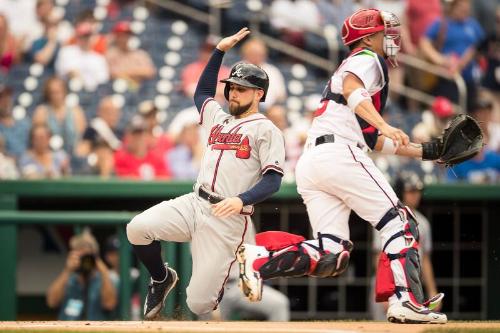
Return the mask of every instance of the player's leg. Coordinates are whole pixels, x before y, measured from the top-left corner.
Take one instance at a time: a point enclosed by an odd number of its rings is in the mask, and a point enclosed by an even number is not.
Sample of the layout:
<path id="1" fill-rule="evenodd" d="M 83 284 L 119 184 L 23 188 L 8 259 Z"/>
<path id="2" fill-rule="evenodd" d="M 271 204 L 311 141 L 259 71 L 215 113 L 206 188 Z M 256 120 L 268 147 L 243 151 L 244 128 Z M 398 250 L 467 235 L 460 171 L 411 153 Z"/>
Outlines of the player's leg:
<path id="1" fill-rule="evenodd" d="M 255 319 L 255 318 L 268 320 L 269 321 L 290 321 L 290 303 L 287 296 L 272 287 L 265 285 L 263 287 L 263 296 L 261 302 L 250 302 L 240 291 L 237 280 L 232 280 L 226 284 L 224 296 L 220 303 L 219 308 L 221 312 L 221 320 L 230 320 L 235 313 L 240 315 L 244 319 Z"/>
<path id="2" fill-rule="evenodd" d="M 211 216 L 207 207 L 207 211 L 202 217 L 197 220 L 196 232 L 193 235 L 191 246 L 192 258 L 192 277 L 186 291 L 187 295 L 187 304 L 192 312 L 198 315 L 206 314 L 216 309 L 224 293 L 224 287 L 229 277 L 231 267 L 236 264 L 236 253 L 238 248 L 243 242 L 245 235 L 252 227 L 252 223 L 249 217 L 238 215 L 223 219 L 219 219 Z"/>
<path id="3" fill-rule="evenodd" d="M 160 203 L 135 216 L 127 226 L 127 235 L 136 255 L 145 266 L 151 275 L 151 282 L 145 304 L 144 309 L 144 315 L 146 319 L 153 319 L 158 316 L 162 309 L 166 298 L 177 282 L 177 273 L 171 268 L 163 262 L 160 240 L 169 241 L 184 242 L 190 240 L 193 227 L 196 208 L 194 202 L 193 194 L 188 194 L 178 198 Z"/>
<path id="4" fill-rule="evenodd" d="M 425 300 L 422 288 L 418 247 L 418 223 L 409 209 L 402 206 L 387 180 L 369 157 L 359 149 L 349 147 L 351 158 L 342 160 L 341 164 L 347 166 L 349 170 L 349 177 L 338 177 L 335 182 L 339 187 L 335 193 L 352 209 L 362 218 L 370 223 L 377 229 L 383 248 L 377 272 L 377 301 L 389 301 L 388 319 L 392 321 L 405 322 L 419 322 L 442 323 L 447 321 L 445 314 L 436 313 L 429 310 L 430 302 L 440 301 L 444 295 L 438 294 L 429 301 Z M 326 187 L 322 189 L 328 191 Z"/>
<path id="5" fill-rule="evenodd" d="M 349 240 L 349 229 L 348 222 L 350 209 L 337 197 L 318 189 L 316 183 L 317 172 L 312 168 L 316 164 L 313 155 L 307 154 L 302 156 L 297 167 L 296 174 L 298 190 L 305 202 L 315 239 L 306 240 L 302 237 L 281 232 L 265 232 L 257 235 L 257 246 L 245 244 L 237 256 L 240 264 L 240 281 L 243 291 L 251 301 L 258 301 L 260 297 L 259 290 L 260 280 L 278 277 L 295 277 L 307 275 L 322 277 L 338 276 L 347 268 L 351 250 L 353 245 Z"/>

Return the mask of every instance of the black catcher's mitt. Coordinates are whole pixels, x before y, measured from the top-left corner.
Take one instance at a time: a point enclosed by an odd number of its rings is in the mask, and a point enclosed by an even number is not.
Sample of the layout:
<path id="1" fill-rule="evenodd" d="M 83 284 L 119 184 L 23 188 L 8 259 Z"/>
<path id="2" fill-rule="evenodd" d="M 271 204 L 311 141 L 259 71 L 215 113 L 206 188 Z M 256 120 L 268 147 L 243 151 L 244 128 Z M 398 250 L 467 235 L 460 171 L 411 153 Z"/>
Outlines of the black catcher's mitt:
<path id="1" fill-rule="evenodd" d="M 444 131 L 442 137 L 433 140 L 422 144 L 423 152 L 422 158 L 425 160 L 437 160 L 437 163 L 450 167 L 472 158 L 481 151 L 483 144 L 483 133 L 477 122 L 471 117 L 465 114 L 461 114 L 454 117 L 450 124 Z"/>

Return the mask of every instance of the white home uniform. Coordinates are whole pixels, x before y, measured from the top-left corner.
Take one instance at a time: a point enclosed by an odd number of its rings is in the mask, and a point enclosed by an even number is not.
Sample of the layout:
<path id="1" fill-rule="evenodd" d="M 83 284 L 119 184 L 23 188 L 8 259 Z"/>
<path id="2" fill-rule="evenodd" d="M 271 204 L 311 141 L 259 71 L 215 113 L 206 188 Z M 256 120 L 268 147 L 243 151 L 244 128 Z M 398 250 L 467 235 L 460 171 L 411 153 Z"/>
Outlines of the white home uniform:
<path id="1" fill-rule="evenodd" d="M 379 132 L 359 117 L 347 106 L 342 94 L 343 79 L 350 73 L 356 75 L 363 83 L 378 111 L 383 110 L 387 94 L 387 69 L 384 59 L 368 49 L 360 49 L 355 51 L 341 64 L 328 83 L 308 134 L 305 151 L 299 160 L 296 169 L 296 178 L 298 190 L 306 205 L 313 233 L 332 234 L 346 240 L 350 239 L 348 221 L 351 209 L 374 226 L 379 222 L 386 212 L 397 205 L 398 198 L 385 178 L 365 152 L 373 149 Z M 334 242 L 327 242 L 324 247 L 335 253 L 341 251 L 341 245 Z"/>
<path id="2" fill-rule="evenodd" d="M 143 245 L 149 244 L 154 240 L 182 242 L 192 242 L 192 275 L 187 291 L 187 303 L 192 312 L 199 314 L 207 313 L 215 309 L 223 294 L 224 286 L 228 278 L 231 267 L 235 260 L 236 252 L 244 240 L 244 236 L 252 222 L 250 216 L 253 212 L 253 206 L 245 206 L 240 214 L 225 218 L 214 217 L 211 212 L 211 205 L 207 199 L 209 193 L 213 196 L 233 197 L 250 189 L 261 179 L 263 174 L 270 170 L 281 173 L 285 155 L 282 133 L 264 115 L 257 113 L 241 119 L 236 118 L 224 112 L 219 104 L 210 97 L 204 103 L 200 113 L 200 124 L 207 133 L 208 139 L 198 178 L 193 192 L 171 200 L 163 202 L 145 211 L 134 218 L 133 223 L 141 224 L 134 230 L 142 230 L 140 235 L 129 235 L 134 244 Z"/>

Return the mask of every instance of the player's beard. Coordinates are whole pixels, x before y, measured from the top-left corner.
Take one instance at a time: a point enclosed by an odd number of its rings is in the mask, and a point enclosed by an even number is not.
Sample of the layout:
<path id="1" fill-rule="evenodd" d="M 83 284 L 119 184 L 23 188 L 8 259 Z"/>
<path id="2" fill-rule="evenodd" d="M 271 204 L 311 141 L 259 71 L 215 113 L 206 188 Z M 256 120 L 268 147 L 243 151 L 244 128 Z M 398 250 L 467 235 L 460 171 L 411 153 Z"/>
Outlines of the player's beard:
<path id="1" fill-rule="evenodd" d="M 239 103 L 235 102 L 230 102 L 229 106 L 229 110 L 231 115 L 236 117 L 239 116 L 249 110 L 252 104 L 252 102 L 249 103 L 245 105 L 240 105 Z"/>

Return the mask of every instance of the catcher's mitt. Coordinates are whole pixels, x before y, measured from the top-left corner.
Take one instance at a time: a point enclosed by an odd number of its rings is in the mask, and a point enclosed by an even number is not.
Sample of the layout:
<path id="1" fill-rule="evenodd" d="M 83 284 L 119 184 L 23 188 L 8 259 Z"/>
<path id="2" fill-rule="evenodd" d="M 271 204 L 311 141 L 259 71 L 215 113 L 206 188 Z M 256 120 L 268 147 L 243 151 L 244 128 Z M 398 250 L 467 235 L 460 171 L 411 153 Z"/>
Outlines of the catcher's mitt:
<path id="1" fill-rule="evenodd" d="M 442 136 L 429 142 L 422 144 L 423 152 L 423 159 L 432 160 L 437 160 L 437 162 L 446 166 L 453 166 L 469 159 L 473 158 L 476 154 L 480 152 L 483 146 L 483 133 L 477 122 L 471 117 L 465 114 L 461 114 L 454 117 L 450 124 L 444 131 Z"/>

